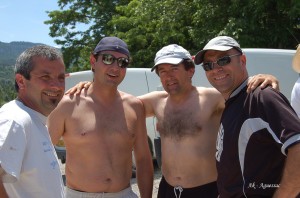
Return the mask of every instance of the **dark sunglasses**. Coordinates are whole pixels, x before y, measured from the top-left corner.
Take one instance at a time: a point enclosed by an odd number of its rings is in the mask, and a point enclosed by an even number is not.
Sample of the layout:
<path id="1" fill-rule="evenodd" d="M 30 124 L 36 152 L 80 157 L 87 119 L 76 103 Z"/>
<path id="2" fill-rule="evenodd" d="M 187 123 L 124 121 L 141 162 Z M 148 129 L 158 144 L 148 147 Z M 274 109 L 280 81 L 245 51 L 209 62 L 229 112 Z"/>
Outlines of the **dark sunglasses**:
<path id="1" fill-rule="evenodd" d="M 220 66 L 224 66 L 230 63 L 231 61 L 231 57 L 243 55 L 241 54 L 235 54 L 233 55 L 225 56 L 221 58 L 220 57 L 217 61 L 213 62 L 204 62 L 202 65 L 202 66 L 205 71 L 209 71 L 214 69 L 214 64 L 218 64 Z"/>
<path id="2" fill-rule="evenodd" d="M 117 65 L 122 68 L 127 68 L 129 64 L 129 59 L 124 57 L 117 58 L 114 56 L 110 54 L 98 54 L 102 56 L 102 62 L 107 65 L 111 65 L 112 64 L 116 61 L 117 61 Z"/>

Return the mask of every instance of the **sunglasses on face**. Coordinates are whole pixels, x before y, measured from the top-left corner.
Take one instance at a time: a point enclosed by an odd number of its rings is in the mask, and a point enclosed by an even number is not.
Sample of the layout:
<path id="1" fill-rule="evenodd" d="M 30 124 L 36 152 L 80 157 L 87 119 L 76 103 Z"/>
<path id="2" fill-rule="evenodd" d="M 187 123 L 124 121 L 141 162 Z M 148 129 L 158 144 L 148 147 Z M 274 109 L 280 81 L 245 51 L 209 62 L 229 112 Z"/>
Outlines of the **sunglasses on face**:
<path id="1" fill-rule="evenodd" d="M 214 69 L 214 64 L 218 64 L 220 66 L 224 66 L 230 63 L 231 61 L 231 57 L 238 56 L 242 55 L 240 54 L 235 54 L 233 55 L 225 56 L 221 58 L 220 57 L 217 61 L 213 62 L 204 62 L 202 65 L 202 66 L 205 71 L 209 71 Z"/>
<path id="2" fill-rule="evenodd" d="M 102 56 L 102 62 L 107 65 L 111 65 L 112 64 L 116 61 L 117 61 L 117 65 L 122 68 L 127 68 L 129 64 L 129 59 L 124 57 L 117 58 L 114 56 L 110 54 L 98 54 Z"/>

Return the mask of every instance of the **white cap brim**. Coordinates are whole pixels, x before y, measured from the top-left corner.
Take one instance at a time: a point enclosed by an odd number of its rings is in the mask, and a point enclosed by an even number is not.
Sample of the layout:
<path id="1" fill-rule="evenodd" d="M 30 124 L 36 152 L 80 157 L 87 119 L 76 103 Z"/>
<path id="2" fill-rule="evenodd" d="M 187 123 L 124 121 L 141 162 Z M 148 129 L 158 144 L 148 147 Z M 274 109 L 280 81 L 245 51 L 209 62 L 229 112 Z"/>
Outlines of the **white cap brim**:
<path id="1" fill-rule="evenodd" d="M 152 67 L 151 71 L 153 71 L 158 65 L 163 64 L 169 64 L 176 65 L 182 62 L 184 60 L 181 58 L 164 58 L 156 62 L 154 66 Z"/>

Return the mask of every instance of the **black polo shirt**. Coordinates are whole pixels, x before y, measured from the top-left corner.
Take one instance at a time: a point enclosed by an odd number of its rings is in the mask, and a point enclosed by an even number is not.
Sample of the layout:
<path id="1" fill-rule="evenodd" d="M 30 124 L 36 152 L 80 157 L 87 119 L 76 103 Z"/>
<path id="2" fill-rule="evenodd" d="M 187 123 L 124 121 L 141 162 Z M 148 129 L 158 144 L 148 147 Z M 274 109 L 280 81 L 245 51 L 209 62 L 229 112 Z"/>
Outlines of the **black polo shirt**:
<path id="1" fill-rule="evenodd" d="M 283 171 L 287 148 L 292 145 L 300 141 L 300 121 L 296 114 L 290 105 L 288 100 L 280 93 L 270 87 L 263 89 L 259 87 L 249 94 L 246 93 L 247 85 L 247 79 L 242 85 L 233 92 L 225 104 L 225 109 L 222 116 L 220 129 L 218 134 L 216 155 L 218 175 L 218 189 L 220 194 L 220 198 L 235 197 L 260 197 L 264 196 L 271 197 L 279 185 Z"/>

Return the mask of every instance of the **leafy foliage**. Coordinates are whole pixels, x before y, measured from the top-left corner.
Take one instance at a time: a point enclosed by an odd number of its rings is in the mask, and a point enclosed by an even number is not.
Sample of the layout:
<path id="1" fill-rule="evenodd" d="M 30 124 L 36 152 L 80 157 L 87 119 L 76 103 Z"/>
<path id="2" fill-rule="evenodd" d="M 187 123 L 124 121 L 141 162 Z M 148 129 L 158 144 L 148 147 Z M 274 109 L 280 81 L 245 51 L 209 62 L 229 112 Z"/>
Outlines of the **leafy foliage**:
<path id="1" fill-rule="evenodd" d="M 1 66 L 0 75 L 0 107 L 5 103 L 11 100 L 17 96 L 16 92 L 14 88 L 14 77 L 13 66 Z"/>
<path id="2" fill-rule="evenodd" d="M 50 25 L 50 35 L 53 37 L 59 37 L 62 39 L 57 39 L 57 43 L 63 45 L 63 51 L 66 64 L 73 71 L 90 68 L 88 58 L 91 51 L 103 36 L 117 36 L 126 41 L 129 47 L 132 57 L 133 62 L 132 67 L 151 67 L 156 53 L 159 49 L 165 45 L 173 43 L 181 45 L 194 54 L 198 51 L 212 38 L 219 35 L 228 35 L 237 39 L 243 48 L 251 47 L 270 48 L 279 48 L 294 49 L 299 42 L 300 34 L 300 1 L 296 0 L 271 0 L 267 1 L 263 0 L 251 0 L 247 1 L 229 0 L 192 0 L 116 0 L 112 1 L 108 0 L 90 0 L 86 1 L 72 0 L 59 0 L 58 3 L 62 10 L 48 12 L 51 19 L 45 22 Z M 89 27 L 84 31 L 77 30 L 80 24 L 85 24 Z"/>
<path id="3" fill-rule="evenodd" d="M 235 37 L 240 43 L 242 47 L 246 48 L 253 47 L 294 49 L 296 45 L 300 42 L 300 1 L 271 0 L 267 1 L 263 0 L 236 1 L 238 0 L 227 1 L 223 0 L 219 1 L 213 1 L 203 0 L 201 4 L 206 6 L 195 13 L 195 18 L 203 18 L 208 17 L 205 19 L 214 21 L 214 23 L 208 22 L 205 28 L 212 31 L 199 31 L 200 28 L 194 30 L 194 34 L 196 39 L 200 38 L 202 34 L 207 34 L 210 36 L 204 40 L 206 40 L 217 35 L 229 35 Z M 204 26 L 204 21 L 198 20 L 200 21 L 196 21 L 195 26 Z"/>
<path id="4" fill-rule="evenodd" d="M 168 0 L 163 1 L 151 0 L 133 0 L 126 6 L 118 6 L 117 9 L 121 16 L 114 16 L 110 22 L 111 25 L 114 25 L 114 31 L 111 33 L 125 39 L 129 45 L 132 55 L 135 67 L 152 67 L 155 54 L 162 46 L 174 43 L 178 44 L 188 49 L 193 49 L 195 46 L 191 39 L 190 31 L 191 27 L 191 23 L 190 16 L 186 13 L 191 13 L 195 11 L 190 0 L 179 1 L 174 5 L 174 1 Z"/>
<path id="5" fill-rule="evenodd" d="M 108 30 L 107 22 L 110 21 L 115 12 L 115 8 L 117 5 L 128 4 L 127 0 L 114 1 L 108 0 L 89 0 L 85 1 L 77 0 L 58 0 L 58 5 L 62 9 L 48 12 L 48 15 L 51 19 L 45 22 L 45 24 L 50 24 L 50 36 L 60 38 L 55 40 L 56 43 L 62 46 L 62 50 L 64 57 L 65 64 L 70 68 L 69 71 L 83 70 L 89 68 L 89 56 L 92 50 L 105 34 Z M 80 30 L 79 26 L 87 27 L 86 30 Z"/>
<path id="6" fill-rule="evenodd" d="M 168 44 L 175 43 L 181 45 L 193 54 L 200 50 L 212 38 L 219 35 L 228 35 L 237 39 L 243 48 L 273 48 L 294 49 L 300 41 L 300 0 L 251 0 L 245 1 L 229 0 L 130 0 L 57 0 L 60 10 L 48 11 L 50 19 L 44 23 L 50 25 L 50 36 L 55 37 L 55 42 L 61 46 L 68 72 L 90 69 L 89 55 L 98 42 L 105 36 L 118 36 L 128 44 L 132 59 L 131 67 L 152 67 L 155 54 L 160 48 Z M 16 57 L 27 48 L 36 45 L 25 42 L 12 42 L 9 47 L 6 43 L 0 42 L 0 64 L 1 68 L 0 77 L 0 104 L 15 97 L 12 66 L 15 62 Z"/>

